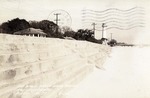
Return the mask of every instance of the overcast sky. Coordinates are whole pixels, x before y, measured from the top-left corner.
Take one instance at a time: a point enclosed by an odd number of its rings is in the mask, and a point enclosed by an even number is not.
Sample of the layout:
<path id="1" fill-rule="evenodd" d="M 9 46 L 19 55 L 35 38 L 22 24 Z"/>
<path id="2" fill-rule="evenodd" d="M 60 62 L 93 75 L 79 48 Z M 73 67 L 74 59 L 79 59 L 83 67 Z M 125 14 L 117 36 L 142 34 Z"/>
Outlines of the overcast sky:
<path id="1" fill-rule="evenodd" d="M 109 30 L 108 37 L 110 33 L 113 33 L 113 35 L 116 39 L 124 41 L 124 40 L 129 39 L 131 43 L 132 42 L 145 43 L 149 42 L 150 44 L 150 33 L 149 35 L 150 28 L 149 30 L 150 24 L 150 18 L 149 20 L 150 14 L 150 0 L 0 0 L 0 8 L 1 6 L 0 13 L 0 23 L 4 22 L 5 21 L 10 20 L 17 17 L 26 19 L 27 20 L 35 20 L 39 21 L 45 19 L 47 19 L 50 13 L 54 10 L 58 9 L 62 9 L 68 12 L 72 18 L 72 23 L 71 27 L 75 30 L 82 28 L 81 17 L 81 10 L 86 9 L 90 9 L 97 10 L 101 11 L 110 8 L 116 8 L 125 10 L 128 9 L 138 6 L 138 7 L 142 7 L 145 9 L 146 13 L 145 20 L 146 18 L 146 24 L 145 28 L 139 28 L 134 30 L 122 31 L 119 30 L 114 32 L 114 31 Z M 100 32 L 97 33 L 100 34 Z M 135 36 L 136 34 L 136 38 Z"/>

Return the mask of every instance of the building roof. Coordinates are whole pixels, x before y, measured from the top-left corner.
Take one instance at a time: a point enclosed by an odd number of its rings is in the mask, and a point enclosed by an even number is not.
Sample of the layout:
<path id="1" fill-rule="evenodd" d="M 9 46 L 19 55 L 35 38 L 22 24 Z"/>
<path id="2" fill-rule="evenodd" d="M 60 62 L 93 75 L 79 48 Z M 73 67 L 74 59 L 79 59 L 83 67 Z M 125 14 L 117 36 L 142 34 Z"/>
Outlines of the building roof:
<path id="1" fill-rule="evenodd" d="M 44 33 L 41 29 L 29 28 L 27 29 L 21 30 L 13 33 L 16 35 L 22 35 L 31 34 L 35 34 L 46 35 L 46 33 Z"/>

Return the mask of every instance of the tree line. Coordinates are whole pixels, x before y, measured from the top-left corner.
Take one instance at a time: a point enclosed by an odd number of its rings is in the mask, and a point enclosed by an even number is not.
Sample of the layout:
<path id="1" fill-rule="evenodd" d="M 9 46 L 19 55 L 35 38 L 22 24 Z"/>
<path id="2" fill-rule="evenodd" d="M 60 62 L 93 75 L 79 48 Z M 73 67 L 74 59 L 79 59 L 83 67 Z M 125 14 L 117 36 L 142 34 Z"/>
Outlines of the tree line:
<path id="1" fill-rule="evenodd" d="M 69 37 L 73 38 L 77 40 L 84 40 L 97 43 L 101 43 L 101 40 L 98 40 L 94 38 L 94 32 L 92 30 L 86 29 L 80 29 L 76 31 L 74 31 L 69 27 L 64 27 L 60 28 L 58 25 L 53 22 L 48 20 L 36 21 L 28 21 L 24 19 L 15 18 L 15 19 L 10 20 L 1 24 L 0 27 L 0 31 L 1 33 L 12 34 L 15 32 L 29 28 L 32 28 L 44 30 L 42 31 L 47 34 L 47 37 L 62 38 Z M 57 30 L 58 27 L 58 32 Z"/>

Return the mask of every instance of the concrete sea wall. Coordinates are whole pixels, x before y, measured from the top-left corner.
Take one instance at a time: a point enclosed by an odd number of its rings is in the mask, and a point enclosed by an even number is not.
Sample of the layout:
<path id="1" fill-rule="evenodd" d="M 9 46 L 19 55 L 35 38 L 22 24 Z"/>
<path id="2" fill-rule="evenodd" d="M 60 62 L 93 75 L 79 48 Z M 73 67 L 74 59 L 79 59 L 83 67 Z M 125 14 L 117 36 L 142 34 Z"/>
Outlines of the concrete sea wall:
<path id="1" fill-rule="evenodd" d="M 87 75 L 91 72 L 95 66 L 100 68 L 104 62 L 106 58 L 110 52 L 110 47 L 92 43 L 84 41 L 80 41 L 68 40 L 49 38 L 43 38 L 23 36 L 10 35 L 4 34 L 0 34 L 0 98 L 61 98 L 66 91 L 72 88 L 75 84 L 79 82 Z"/>

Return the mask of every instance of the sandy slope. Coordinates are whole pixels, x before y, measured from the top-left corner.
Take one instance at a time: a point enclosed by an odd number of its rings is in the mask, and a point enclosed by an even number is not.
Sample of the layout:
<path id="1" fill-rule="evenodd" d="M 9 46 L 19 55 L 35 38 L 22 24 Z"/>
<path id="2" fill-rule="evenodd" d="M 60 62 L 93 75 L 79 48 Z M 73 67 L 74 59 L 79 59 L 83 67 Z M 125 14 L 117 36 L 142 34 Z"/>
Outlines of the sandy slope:
<path id="1" fill-rule="evenodd" d="M 112 53 L 111 55 L 107 60 L 104 65 L 104 69 L 103 70 L 97 69 L 95 68 L 94 72 L 91 74 L 86 78 L 76 87 L 65 95 L 68 98 L 150 98 L 150 47 L 143 47 L 145 48 L 137 47 L 133 47 L 135 48 L 129 47 L 115 47 L 112 49 Z"/>

